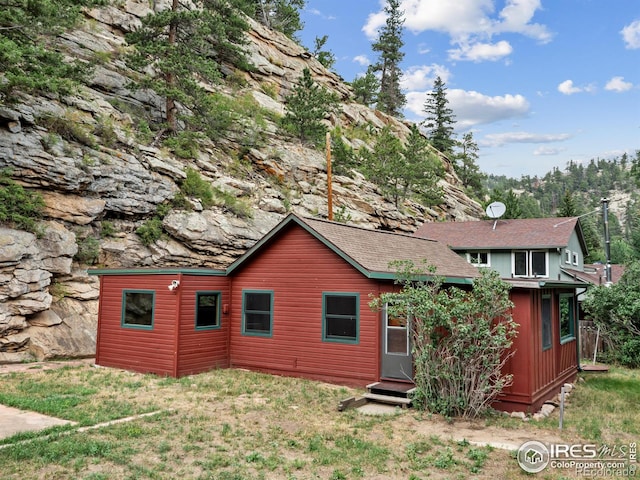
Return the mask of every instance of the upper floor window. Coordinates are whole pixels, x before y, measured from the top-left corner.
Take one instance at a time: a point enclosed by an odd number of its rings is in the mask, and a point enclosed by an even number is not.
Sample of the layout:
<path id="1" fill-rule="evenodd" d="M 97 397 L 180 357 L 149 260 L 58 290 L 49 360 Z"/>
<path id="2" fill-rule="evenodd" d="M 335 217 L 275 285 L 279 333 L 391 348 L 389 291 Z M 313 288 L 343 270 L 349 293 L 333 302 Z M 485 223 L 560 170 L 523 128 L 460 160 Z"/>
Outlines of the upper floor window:
<path id="1" fill-rule="evenodd" d="M 572 259 L 573 265 L 578 265 L 579 263 L 579 253 L 577 252 L 573 252 Z"/>
<path id="2" fill-rule="evenodd" d="M 548 277 L 548 259 L 546 251 L 515 251 L 513 254 L 513 260 L 512 267 L 514 276 L 527 277 Z"/>
<path id="3" fill-rule="evenodd" d="M 470 252 L 466 254 L 468 262 L 472 265 L 478 267 L 490 267 L 490 259 L 489 252 Z"/>
<path id="4" fill-rule="evenodd" d="M 571 264 L 572 258 L 572 253 L 569 249 L 565 249 L 564 252 L 564 260 L 566 264 Z"/>

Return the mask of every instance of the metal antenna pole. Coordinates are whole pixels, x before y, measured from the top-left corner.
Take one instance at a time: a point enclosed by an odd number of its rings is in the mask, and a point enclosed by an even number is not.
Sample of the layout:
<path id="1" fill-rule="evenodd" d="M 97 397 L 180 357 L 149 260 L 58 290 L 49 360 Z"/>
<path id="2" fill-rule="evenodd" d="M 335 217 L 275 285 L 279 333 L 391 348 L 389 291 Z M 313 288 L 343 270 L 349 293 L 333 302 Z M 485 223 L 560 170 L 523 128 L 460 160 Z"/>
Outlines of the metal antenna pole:
<path id="1" fill-rule="evenodd" d="M 611 269 L 610 252 L 609 222 L 608 221 L 608 208 L 609 198 L 601 198 L 604 227 L 605 245 L 606 267 L 606 284 L 609 285 L 612 283 Z"/>

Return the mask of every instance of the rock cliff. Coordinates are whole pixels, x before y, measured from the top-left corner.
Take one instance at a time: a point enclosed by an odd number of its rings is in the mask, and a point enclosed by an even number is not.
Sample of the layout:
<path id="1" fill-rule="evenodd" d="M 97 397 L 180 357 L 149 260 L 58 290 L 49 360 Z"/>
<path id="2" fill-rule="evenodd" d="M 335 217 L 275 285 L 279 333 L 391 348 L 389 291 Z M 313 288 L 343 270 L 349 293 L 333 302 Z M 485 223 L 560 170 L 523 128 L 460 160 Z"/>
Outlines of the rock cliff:
<path id="1" fill-rule="evenodd" d="M 87 11 L 82 26 L 59 37 L 62 50 L 70 57 L 98 62 L 90 81 L 75 93 L 62 99 L 21 94 L 0 108 L 0 168 L 10 167 L 13 179 L 27 189 L 41 193 L 46 205 L 42 237 L 10 228 L 0 228 L 0 362 L 93 355 L 97 317 L 98 280 L 86 274 L 92 264 L 107 268 L 146 267 L 225 267 L 274 226 L 288 212 L 326 217 L 327 175 L 325 153 L 280 136 L 274 123 L 267 119 L 261 129 L 261 146 L 241 147 L 241 139 L 227 138 L 201 149 L 194 160 L 184 160 L 134 134 L 139 119 L 135 112 L 145 112 L 155 122 L 154 112 L 162 112 L 163 100 L 152 92 L 128 89 L 130 73 L 118 55 L 125 49 L 124 34 L 140 25 L 140 18 L 151 12 L 148 2 L 130 0 L 106 7 Z M 259 108 L 276 116 L 285 114 L 284 102 L 305 67 L 311 70 L 314 80 L 338 94 L 342 100 L 342 113 L 326 120 L 334 127 L 376 131 L 389 124 L 401 139 L 410 132 L 406 123 L 350 101 L 351 89 L 290 39 L 254 23 L 249 33 L 248 56 L 254 67 L 251 72 L 224 71 L 236 84 L 215 87 L 235 98 L 250 96 Z M 408 201 L 399 208 L 381 195 L 377 187 L 358 174 L 333 177 L 333 204 L 350 223 L 376 229 L 412 232 L 423 222 L 444 219 L 466 220 L 482 216 L 481 207 L 465 195 L 449 161 L 442 157 L 447 176 L 440 182 L 446 196 L 441 205 L 430 208 Z M 228 199 L 206 209 L 195 199 L 188 199 L 191 209 L 172 208 L 162 219 L 163 237 L 145 247 L 135 230 L 178 194 L 187 168 L 194 169 Z M 70 132 L 61 132 L 43 118 L 54 119 L 72 127 Z M 355 149 L 367 146 L 360 140 L 342 138 Z M 244 206 L 241 213 L 233 209 L 233 204 Z"/>

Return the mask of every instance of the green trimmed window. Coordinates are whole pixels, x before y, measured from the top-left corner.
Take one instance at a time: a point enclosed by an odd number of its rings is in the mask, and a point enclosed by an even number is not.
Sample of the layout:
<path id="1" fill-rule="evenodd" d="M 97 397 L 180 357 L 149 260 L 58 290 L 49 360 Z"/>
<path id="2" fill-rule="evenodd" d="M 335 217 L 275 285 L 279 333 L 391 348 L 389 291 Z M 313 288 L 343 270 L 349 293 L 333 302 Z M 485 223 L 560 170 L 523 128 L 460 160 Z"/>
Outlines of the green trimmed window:
<path id="1" fill-rule="evenodd" d="M 551 295 L 544 295 L 542 298 L 541 312 L 542 336 L 542 351 L 546 350 L 552 347 L 552 320 L 551 299 Z"/>
<path id="2" fill-rule="evenodd" d="M 122 300 L 122 309 L 121 326 L 128 328 L 151 329 L 153 328 L 155 302 L 155 292 L 147 290 L 124 290 Z"/>
<path id="3" fill-rule="evenodd" d="M 219 328 L 221 324 L 220 321 L 220 304 L 221 296 L 220 292 L 215 292 L 203 291 L 201 292 L 196 292 L 195 328 L 199 330 Z"/>
<path id="4" fill-rule="evenodd" d="M 273 292 L 264 290 L 243 290 L 242 313 L 242 333 L 246 335 L 268 336 L 272 336 L 273 318 Z"/>
<path id="5" fill-rule="evenodd" d="M 572 294 L 561 294 L 559 297 L 559 308 L 560 330 L 560 338 L 561 342 L 575 338 L 575 314 L 573 298 L 574 298 Z"/>
<path id="6" fill-rule="evenodd" d="M 355 293 L 323 293 L 323 340 L 328 341 L 350 343 L 357 343 L 359 338 L 359 294 Z"/>

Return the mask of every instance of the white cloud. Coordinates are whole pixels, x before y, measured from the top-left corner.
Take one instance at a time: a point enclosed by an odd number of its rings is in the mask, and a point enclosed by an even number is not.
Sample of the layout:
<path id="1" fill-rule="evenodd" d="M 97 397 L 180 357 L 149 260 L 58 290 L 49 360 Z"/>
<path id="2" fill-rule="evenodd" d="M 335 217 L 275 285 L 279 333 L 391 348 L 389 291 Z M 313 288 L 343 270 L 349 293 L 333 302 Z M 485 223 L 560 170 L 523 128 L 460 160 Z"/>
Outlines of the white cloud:
<path id="1" fill-rule="evenodd" d="M 439 76 L 446 85 L 451 75 L 450 72 L 446 67 L 436 64 L 431 65 L 424 65 L 411 67 L 404 72 L 403 73 L 401 81 L 401 88 L 406 91 L 419 91 L 430 90 L 433 86 L 435 79 Z"/>
<path id="2" fill-rule="evenodd" d="M 513 50 L 509 42 L 503 40 L 496 43 L 476 43 L 471 45 L 461 44 L 458 48 L 449 50 L 449 59 L 456 60 L 462 61 L 466 60 L 476 62 L 487 61 L 496 61 L 511 54 Z"/>
<path id="3" fill-rule="evenodd" d="M 617 76 L 610 79 L 605 86 L 605 90 L 612 91 L 620 93 L 629 90 L 633 88 L 633 84 L 629 82 L 625 82 L 623 76 Z"/>
<path id="4" fill-rule="evenodd" d="M 620 32 L 622 36 L 625 43 L 625 47 L 628 49 L 640 49 L 640 20 L 635 20 L 630 24 L 624 27 Z"/>
<path id="5" fill-rule="evenodd" d="M 534 156 L 552 156 L 557 155 L 567 150 L 564 148 L 556 148 L 544 146 L 541 147 L 537 148 L 536 148 L 533 153 Z"/>
<path id="6" fill-rule="evenodd" d="M 561 93 L 566 95 L 570 95 L 578 93 L 586 92 L 590 93 L 595 91 L 595 86 L 591 84 L 584 86 L 575 86 L 572 80 L 565 80 L 558 85 L 557 90 Z"/>
<path id="7" fill-rule="evenodd" d="M 527 115 L 530 107 L 528 102 L 524 96 L 507 94 L 503 96 L 489 96 L 473 91 L 467 91 L 459 89 L 447 89 L 447 98 L 456 118 L 456 130 L 464 131 L 476 125 L 493 123 L 508 119 L 522 117 Z M 407 101 L 407 110 L 415 114 L 417 119 L 422 120 L 426 117 L 423 111 L 428 91 L 426 92 L 411 92 L 406 95 Z"/>
<path id="8" fill-rule="evenodd" d="M 479 145 L 491 147 L 497 147 L 512 143 L 531 143 L 535 144 L 544 143 L 550 143 L 568 140 L 572 136 L 569 134 L 539 134 L 524 132 L 503 132 L 505 133 L 490 134 L 486 135 L 479 143 Z"/>
<path id="9" fill-rule="evenodd" d="M 366 55 L 359 55 L 355 57 L 354 57 L 352 61 L 362 66 L 367 66 L 371 63 L 369 59 Z"/>
<path id="10" fill-rule="evenodd" d="M 503 9 L 496 14 L 493 0 L 459 0 L 453 1 L 431 0 L 402 0 L 400 9 L 404 11 L 405 21 L 404 26 L 415 34 L 429 30 L 441 32 L 449 35 L 452 44 L 456 47 L 450 51 L 452 59 L 477 61 L 490 60 L 494 61 L 512 53 L 511 47 L 505 40 L 494 43 L 487 43 L 493 34 L 516 33 L 531 37 L 543 43 L 549 42 L 552 36 L 546 26 L 531 22 L 535 13 L 542 8 L 540 0 L 507 0 Z M 373 39 L 377 38 L 379 28 L 385 24 L 386 18 L 383 8 L 385 1 L 380 1 L 381 11 L 370 14 L 362 29 L 369 38 Z"/>

